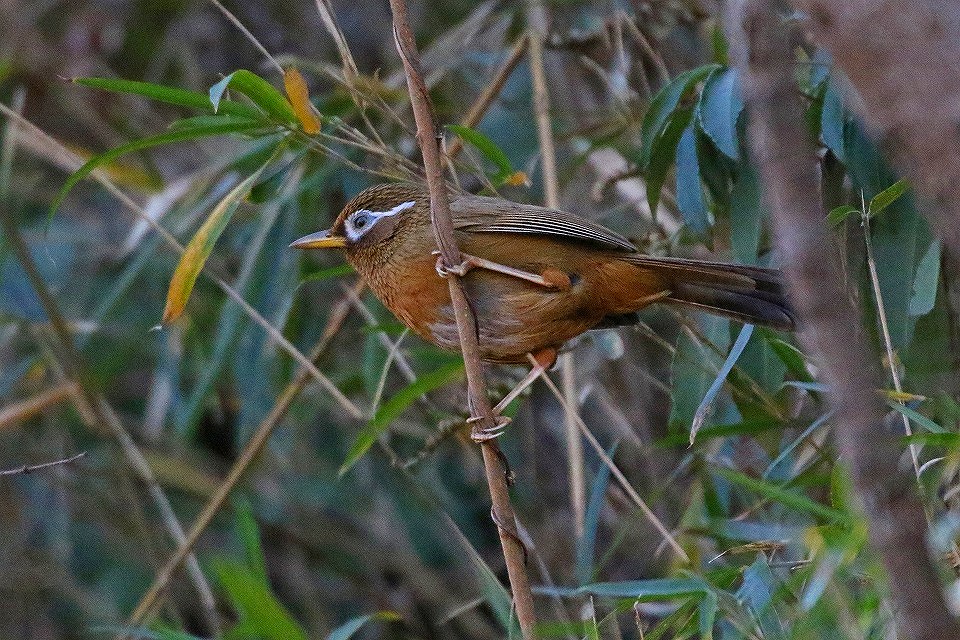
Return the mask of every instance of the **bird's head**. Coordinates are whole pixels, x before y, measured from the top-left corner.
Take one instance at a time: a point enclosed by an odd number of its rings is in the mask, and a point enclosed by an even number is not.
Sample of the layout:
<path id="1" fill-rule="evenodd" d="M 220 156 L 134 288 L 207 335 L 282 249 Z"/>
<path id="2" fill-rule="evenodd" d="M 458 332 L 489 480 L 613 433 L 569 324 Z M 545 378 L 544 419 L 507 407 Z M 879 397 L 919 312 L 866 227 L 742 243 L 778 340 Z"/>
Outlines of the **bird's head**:
<path id="1" fill-rule="evenodd" d="M 330 229 L 307 235 L 294 241 L 290 246 L 294 248 L 311 249 L 344 248 L 349 258 L 365 251 L 374 250 L 392 238 L 404 221 L 423 211 L 429 212 L 429 193 L 424 189 L 409 184 L 381 184 L 364 190 L 347 203 Z"/>

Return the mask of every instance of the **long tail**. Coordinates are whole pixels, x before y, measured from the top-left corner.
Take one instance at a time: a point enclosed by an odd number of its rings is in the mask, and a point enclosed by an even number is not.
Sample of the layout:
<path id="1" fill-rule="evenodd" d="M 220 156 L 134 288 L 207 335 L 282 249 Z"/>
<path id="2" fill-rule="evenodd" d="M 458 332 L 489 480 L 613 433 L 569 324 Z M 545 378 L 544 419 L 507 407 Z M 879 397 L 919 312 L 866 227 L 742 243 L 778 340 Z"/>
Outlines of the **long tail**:
<path id="1" fill-rule="evenodd" d="M 782 274 L 779 270 L 742 265 L 678 258 L 638 256 L 627 259 L 631 263 L 654 269 L 669 282 L 670 293 L 663 301 L 699 309 L 747 323 L 763 325 L 782 330 L 793 330 L 795 326 L 795 315 L 789 304 L 784 290 Z"/>

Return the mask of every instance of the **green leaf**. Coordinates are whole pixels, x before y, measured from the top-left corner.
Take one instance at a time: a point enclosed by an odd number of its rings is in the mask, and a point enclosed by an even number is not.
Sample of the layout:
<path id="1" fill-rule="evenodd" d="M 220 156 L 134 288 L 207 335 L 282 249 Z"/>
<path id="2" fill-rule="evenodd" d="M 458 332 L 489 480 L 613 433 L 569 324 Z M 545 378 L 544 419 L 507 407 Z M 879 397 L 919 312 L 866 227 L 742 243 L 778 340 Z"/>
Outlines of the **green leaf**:
<path id="1" fill-rule="evenodd" d="M 163 314 L 162 323 L 166 324 L 175 320 L 182 314 L 199 274 L 212 251 L 214 246 L 242 200 L 248 193 L 268 165 L 272 163 L 286 145 L 281 143 L 267 161 L 252 174 L 237 185 L 217 204 L 191 239 L 179 261 L 169 284 L 165 308 Z"/>
<path id="2" fill-rule="evenodd" d="M 299 284 L 303 284 L 309 282 L 320 281 L 335 278 L 354 273 L 354 268 L 350 264 L 345 264 L 316 271 L 309 273 L 302 278 Z"/>
<path id="3" fill-rule="evenodd" d="M 956 448 L 960 447 L 960 433 L 952 432 L 942 432 L 936 433 L 924 432 L 922 433 L 915 433 L 909 436 L 902 437 L 901 439 L 906 445 L 913 444 L 918 444 L 951 448 Z"/>
<path id="4" fill-rule="evenodd" d="M 847 217 L 853 214 L 859 214 L 861 213 L 859 209 L 850 205 L 843 205 L 832 209 L 828 214 L 827 219 L 829 226 L 837 226 L 846 220 Z"/>
<path id="5" fill-rule="evenodd" d="M 707 590 L 704 583 L 696 579 L 666 578 L 613 582 L 592 583 L 578 588 L 573 592 L 578 595 L 592 595 L 597 597 L 630 599 L 638 601 L 656 601 L 704 594 Z"/>
<path id="6" fill-rule="evenodd" d="M 708 231 L 711 223 L 704 199 L 701 181 L 701 176 L 696 147 L 696 137 L 694 124 L 692 121 L 684 130 L 677 145 L 676 160 L 676 188 L 677 204 L 688 227 L 695 233 L 702 235 Z"/>
<path id="7" fill-rule="evenodd" d="M 212 561 L 212 567 L 220 583 L 228 594 L 241 622 L 229 634 L 235 637 L 245 634 L 270 640 L 308 640 L 304 631 L 268 588 L 242 564 L 229 558 L 222 558 Z"/>
<path id="8" fill-rule="evenodd" d="M 242 545 L 250 574 L 261 582 L 266 589 L 270 588 L 269 581 L 267 575 L 266 564 L 258 528 L 253 512 L 253 507 L 248 499 L 238 495 L 234 500 L 235 518 L 235 525 L 238 537 Z"/>
<path id="9" fill-rule="evenodd" d="M 740 154 L 737 132 L 737 122 L 744 105 L 741 93 L 738 71 L 734 68 L 726 68 L 712 73 L 706 82 L 696 112 L 698 121 L 702 129 L 720 151 L 733 160 L 739 160 Z"/>
<path id="10" fill-rule="evenodd" d="M 163 145 L 194 140 L 206 137 L 246 131 L 263 126 L 263 123 L 250 120 L 233 120 L 216 124 L 205 124 L 194 126 L 188 126 L 131 142 L 94 156 L 72 174 L 68 178 L 50 206 L 48 218 L 52 219 L 57 210 L 74 186 L 99 167 L 109 163 L 128 153 Z"/>
<path id="11" fill-rule="evenodd" d="M 823 104 L 821 113 L 820 130 L 823 142 L 840 161 L 846 164 L 846 138 L 845 133 L 847 117 L 840 92 L 836 86 L 836 79 L 830 79 L 823 95 Z"/>
<path id="12" fill-rule="evenodd" d="M 779 586 L 777 579 L 771 571 L 763 554 L 758 554 L 757 560 L 744 571 L 742 584 L 736 593 L 737 600 L 745 605 L 758 624 L 765 638 L 780 638 L 784 636 L 784 631 L 775 613 L 771 608 L 773 597 Z"/>
<path id="13" fill-rule="evenodd" d="M 850 521 L 848 515 L 814 501 L 804 495 L 769 482 L 752 478 L 746 475 L 728 468 L 720 468 L 716 470 L 720 476 L 735 484 L 750 490 L 770 500 L 781 504 L 794 510 L 807 513 L 826 521 L 842 523 Z"/>
<path id="14" fill-rule="evenodd" d="M 496 166 L 498 170 L 492 177 L 493 182 L 499 185 L 515 172 L 506 154 L 493 140 L 483 133 L 472 128 L 460 125 L 451 124 L 446 126 L 448 130 L 454 133 L 466 142 L 475 147 L 482 153 L 485 158 Z"/>
<path id="15" fill-rule="evenodd" d="M 947 430 L 926 416 L 909 407 L 898 402 L 888 401 L 887 405 L 894 410 L 900 413 L 919 426 L 932 433 L 945 433 Z"/>
<path id="16" fill-rule="evenodd" d="M 336 628 L 327 636 L 327 640 L 347 640 L 353 636 L 360 628 L 372 621 L 394 621 L 402 619 L 400 615 L 391 611 L 382 611 L 376 613 L 355 617 Z"/>
<path id="17" fill-rule="evenodd" d="M 722 67 L 716 64 L 710 64 L 682 73 L 661 89 L 653 99 L 644 117 L 641 131 L 640 164 L 641 168 L 646 169 L 650 161 L 654 141 L 663 131 L 669 119 L 677 107 L 684 94 L 693 86 L 714 71 Z"/>
<path id="18" fill-rule="evenodd" d="M 690 121 L 692 110 L 687 108 L 682 108 L 675 111 L 662 135 L 658 137 L 654 143 L 651 158 L 644 176 L 647 184 L 647 195 L 651 213 L 655 216 L 659 204 L 660 194 L 668 172 L 675 161 L 677 146 L 681 136 Z"/>
<path id="19" fill-rule="evenodd" d="M 713 382 L 706 392 L 691 421 L 689 444 L 693 444 L 699 431 L 707 417 L 715 399 L 723 384 L 745 348 L 753 332 L 754 325 L 746 324 L 742 328 L 736 340 Z"/>
<path id="20" fill-rule="evenodd" d="M 142 96 L 157 101 L 214 113 L 208 94 L 150 83 L 120 79 L 88 77 L 72 79 L 75 84 L 115 92 Z M 248 105 L 232 101 L 222 100 L 219 105 L 219 113 L 253 119 L 262 119 L 262 114 L 254 108 Z"/>
<path id="21" fill-rule="evenodd" d="M 926 315 L 932 311 L 935 305 L 939 278 L 941 251 L 941 245 L 939 240 L 933 240 L 918 264 L 913 284 L 912 293 L 909 303 L 909 315 L 917 317 Z"/>
<path id="22" fill-rule="evenodd" d="M 596 539 L 601 513 L 603 509 L 611 472 L 608 465 L 600 463 L 593 480 L 584 518 L 584 529 L 583 534 L 576 542 L 575 574 L 581 585 L 587 584 L 591 578 L 595 553 Z M 607 452 L 609 457 L 613 457 L 617 447 L 616 442 Z"/>
<path id="23" fill-rule="evenodd" d="M 358 434 L 345 460 L 338 471 L 339 476 L 344 475 L 368 450 L 394 419 L 398 417 L 406 408 L 422 395 L 460 378 L 465 368 L 461 360 L 418 377 L 416 381 L 410 384 L 386 401 L 378 410 L 373 418 Z"/>
<path id="24" fill-rule="evenodd" d="M 793 345 L 775 337 L 768 337 L 768 343 L 781 361 L 792 375 L 799 380 L 805 382 L 814 382 L 814 379 L 806 367 L 806 358 L 802 351 Z"/>
<path id="25" fill-rule="evenodd" d="M 756 264 L 759 251 L 763 219 L 766 212 L 761 196 L 760 184 L 755 170 L 751 164 L 744 163 L 737 175 L 730 193 L 731 239 L 731 248 L 738 261 L 744 264 Z"/>
<path id="26" fill-rule="evenodd" d="M 299 122 L 293 108 L 285 96 L 268 82 L 259 76 L 247 70 L 241 69 L 228 75 L 209 89 L 209 100 L 215 112 L 218 111 L 224 92 L 229 88 L 244 94 L 267 114 L 279 122 L 286 124 L 295 124 Z"/>
<path id="27" fill-rule="evenodd" d="M 904 194 L 909 188 L 909 184 L 905 179 L 901 179 L 889 187 L 886 188 L 871 199 L 868 208 L 868 216 L 872 218 L 880 213 Z"/>

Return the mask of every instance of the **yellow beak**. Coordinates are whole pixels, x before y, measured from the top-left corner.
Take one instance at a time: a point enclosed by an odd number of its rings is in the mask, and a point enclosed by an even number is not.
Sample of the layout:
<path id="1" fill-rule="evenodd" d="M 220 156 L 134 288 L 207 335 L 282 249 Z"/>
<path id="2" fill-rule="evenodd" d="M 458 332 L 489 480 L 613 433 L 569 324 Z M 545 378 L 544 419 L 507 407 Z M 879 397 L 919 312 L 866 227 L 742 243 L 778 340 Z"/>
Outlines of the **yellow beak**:
<path id="1" fill-rule="evenodd" d="M 340 248 L 344 247 L 346 243 L 345 237 L 331 235 L 329 230 L 322 231 L 307 235 L 294 241 L 289 245 L 291 248 L 304 249 L 317 249 Z"/>

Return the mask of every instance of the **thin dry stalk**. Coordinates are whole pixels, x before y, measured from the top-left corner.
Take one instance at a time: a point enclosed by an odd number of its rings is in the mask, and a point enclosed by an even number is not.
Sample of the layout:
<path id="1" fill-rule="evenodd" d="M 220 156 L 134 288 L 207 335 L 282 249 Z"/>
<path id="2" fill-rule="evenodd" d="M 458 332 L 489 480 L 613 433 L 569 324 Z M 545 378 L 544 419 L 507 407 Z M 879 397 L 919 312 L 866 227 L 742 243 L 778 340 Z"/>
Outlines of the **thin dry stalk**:
<path id="1" fill-rule="evenodd" d="M 32 417 L 47 408 L 70 398 L 76 389 L 76 384 L 71 381 L 56 384 L 56 385 L 29 398 L 14 403 L 0 409 L 0 430 L 13 426 Z"/>
<path id="2" fill-rule="evenodd" d="M 897 393 L 902 395 L 903 389 L 896 363 L 888 321 L 882 295 L 876 263 L 874 256 L 869 217 L 865 205 L 862 212 L 862 220 L 867 263 L 879 318 L 887 358 L 893 384 Z M 912 442 L 908 445 L 916 477 L 919 483 L 921 474 L 917 448 L 916 444 Z M 902 423 L 906 436 L 912 436 L 912 429 L 908 417 L 901 412 Z"/>
<path id="3" fill-rule="evenodd" d="M 389 0 L 393 15 L 395 39 L 407 78 L 408 89 L 417 127 L 417 137 L 423 158 L 430 195 L 433 228 L 443 262 L 451 266 L 461 263 L 460 251 L 456 244 L 433 113 L 428 91 L 422 76 L 415 40 L 407 18 L 407 8 L 404 0 Z M 486 440 L 481 446 L 494 514 L 503 550 L 518 620 L 525 640 L 534 638 L 535 615 L 532 594 L 525 564 L 525 550 L 515 530 L 516 517 L 511 504 L 503 456 L 494 440 Z M 497 425 L 487 394 L 483 366 L 480 359 L 474 316 L 459 279 L 451 276 L 448 282 L 467 376 L 468 396 L 472 416 L 478 419 L 478 429 L 493 429 Z"/>
<path id="4" fill-rule="evenodd" d="M 550 116 L 550 99 L 544 61 L 544 40 L 546 36 L 546 11 L 538 0 L 531 0 L 527 6 L 528 34 L 533 95 L 533 105 L 541 156 L 546 207 L 556 209 L 560 208 L 559 185 L 557 175 L 556 151 Z M 584 532 L 586 512 L 586 489 L 582 443 L 575 419 L 569 408 L 578 405 L 573 354 L 568 353 L 560 355 L 560 364 L 565 404 L 564 421 L 570 491 L 570 501 L 576 539 L 580 539 Z"/>
<path id="5" fill-rule="evenodd" d="M 230 494 L 249 467 L 262 451 L 276 427 L 285 415 L 292 403 L 304 389 L 311 378 L 311 373 L 303 366 L 279 396 L 270 411 L 258 426 L 225 479 L 197 517 L 185 539 L 156 576 L 150 587 L 141 598 L 127 622 L 127 627 L 139 626 L 153 610 L 172 578 L 174 573 L 190 554 L 202 534 L 225 503 Z M 311 361 L 315 361 L 324 353 L 349 313 L 349 301 L 343 298 L 332 310 L 323 334 L 309 355 Z M 363 285 L 356 285 L 358 291 Z"/>
<path id="6" fill-rule="evenodd" d="M 257 39 L 242 23 L 239 19 L 217 0 L 208 0 L 215 6 L 260 52 L 275 68 L 282 76 L 284 71 L 281 65 Z"/>
<path id="7" fill-rule="evenodd" d="M 522 36 L 514 45 L 507 57 L 461 121 L 462 126 L 473 128 L 478 125 L 494 100 L 499 95 L 507 81 L 527 50 L 529 42 L 527 36 Z M 458 137 L 450 145 L 447 151 L 447 156 L 454 159 L 463 148 L 463 141 Z"/>
<path id="8" fill-rule="evenodd" d="M 44 463 L 29 465 L 24 465 L 17 468 L 5 470 L 0 470 L 0 477 L 6 476 L 30 474 L 39 471 L 54 467 L 68 465 L 73 463 L 88 455 L 85 451 L 66 458 Z"/>
<path id="9" fill-rule="evenodd" d="M 744 0 L 734 5 L 730 42 L 741 43 L 735 57 L 742 71 L 748 108 L 750 141 L 763 183 L 765 197 L 772 212 L 792 300 L 803 325 L 800 338 L 819 361 L 835 412 L 835 426 L 840 458 L 849 466 L 853 483 L 867 516 L 872 546 L 887 568 L 892 604 L 902 637 L 923 640 L 960 637 L 960 629 L 947 608 L 940 579 L 927 549 L 925 514 L 915 490 L 914 479 L 898 469 L 899 447 L 896 438 L 887 430 L 884 418 L 886 411 L 876 391 L 879 374 L 876 363 L 856 329 L 863 323 L 845 296 L 842 279 L 825 225 L 819 197 L 815 150 L 809 138 L 794 78 L 795 65 L 788 23 L 780 19 L 780 5 L 768 0 Z"/>
<path id="10" fill-rule="evenodd" d="M 648 520 L 657 530 L 666 542 L 684 562 L 690 563 L 690 558 L 679 544 L 673 535 L 653 512 L 633 487 L 626 477 L 613 461 L 576 411 L 576 407 L 568 405 L 566 399 L 561 391 L 544 371 L 540 377 L 567 412 L 573 415 L 576 425 L 595 451 L 617 480 L 633 502 L 643 513 Z"/>

